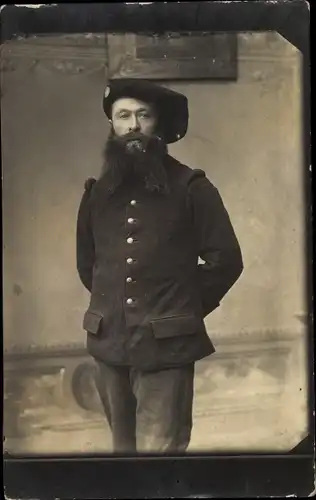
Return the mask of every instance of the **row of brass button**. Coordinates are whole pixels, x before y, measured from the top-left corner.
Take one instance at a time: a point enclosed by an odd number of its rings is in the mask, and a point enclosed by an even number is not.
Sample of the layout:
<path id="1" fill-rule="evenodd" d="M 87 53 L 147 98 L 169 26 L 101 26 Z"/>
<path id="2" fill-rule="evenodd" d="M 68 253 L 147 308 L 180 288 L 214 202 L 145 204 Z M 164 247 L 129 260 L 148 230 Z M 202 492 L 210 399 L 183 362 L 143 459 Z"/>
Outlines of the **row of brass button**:
<path id="1" fill-rule="evenodd" d="M 133 298 L 130 297 L 126 299 L 126 303 L 131 306 L 134 302 Z M 134 224 L 136 221 L 136 220 L 132 218 L 128 218 L 127 222 L 130 224 Z M 127 243 L 130 244 L 134 243 L 134 238 L 130 237 L 128 238 L 127 239 Z M 131 264 L 135 261 L 130 257 L 126 259 L 127 263 L 127 264 Z M 133 279 L 131 277 L 127 277 L 126 280 L 127 283 L 132 283 L 133 281 Z M 137 200 L 131 200 L 130 203 L 130 205 L 135 206 L 137 202 L 135 201 Z"/>

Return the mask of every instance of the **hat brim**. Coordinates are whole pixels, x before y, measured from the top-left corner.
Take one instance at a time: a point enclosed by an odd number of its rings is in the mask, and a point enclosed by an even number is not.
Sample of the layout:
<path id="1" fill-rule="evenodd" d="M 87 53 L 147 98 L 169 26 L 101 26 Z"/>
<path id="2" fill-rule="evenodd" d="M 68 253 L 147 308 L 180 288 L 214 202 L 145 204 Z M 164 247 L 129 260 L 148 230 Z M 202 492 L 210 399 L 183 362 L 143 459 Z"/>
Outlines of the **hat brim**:
<path id="1" fill-rule="evenodd" d="M 109 82 L 108 86 L 103 98 L 103 109 L 108 118 L 111 119 L 112 110 L 112 106 L 115 101 L 124 97 L 131 97 L 154 105 L 158 111 L 160 122 L 162 126 L 164 138 L 167 144 L 176 142 L 185 136 L 188 126 L 188 104 L 187 99 L 184 95 L 167 88 L 145 80 L 129 79 L 117 79 Z"/>

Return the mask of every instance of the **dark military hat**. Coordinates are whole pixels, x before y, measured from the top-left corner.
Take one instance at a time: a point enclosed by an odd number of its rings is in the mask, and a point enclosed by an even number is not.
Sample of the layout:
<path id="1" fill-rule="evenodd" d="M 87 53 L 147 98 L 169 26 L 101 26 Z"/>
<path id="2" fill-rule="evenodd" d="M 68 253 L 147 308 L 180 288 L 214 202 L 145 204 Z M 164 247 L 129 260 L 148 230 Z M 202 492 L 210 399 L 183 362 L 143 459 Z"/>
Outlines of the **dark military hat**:
<path id="1" fill-rule="evenodd" d="M 137 99 L 154 105 L 158 112 L 161 125 L 165 141 L 169 144 L 177 141 L 184 137 L 187 131 L 188 123 L 188 105 L 187 98 L 183 95 L 179 93 L 160 85 L 155 84 L 150 81 L 138 79 L 114 79 L 109 81 L 108 85 L 105 90 L 103 100 L 103 109 L 108 118 L 111 119 L 111 111 L 113 103 L 120 98 L 129 97 Z"/>

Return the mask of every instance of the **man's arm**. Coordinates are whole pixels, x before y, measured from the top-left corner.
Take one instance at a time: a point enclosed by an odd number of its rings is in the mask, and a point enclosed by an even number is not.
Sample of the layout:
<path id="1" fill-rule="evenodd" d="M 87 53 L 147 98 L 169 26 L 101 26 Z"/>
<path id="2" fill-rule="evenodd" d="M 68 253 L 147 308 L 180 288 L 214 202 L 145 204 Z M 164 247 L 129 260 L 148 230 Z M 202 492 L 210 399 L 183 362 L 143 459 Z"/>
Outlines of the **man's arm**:
<path id="1" fill-rule="evenodd" d="M 76 252 L 77 268 L 81 282 L 87 290 L 91 292 L 92 286 L 92 280 L 93 268 L 95 260 L 95 251 L 93 234 L 91 224 L 90 205 L 89 201 L 90 191 L 95 180 L 91 178 L 86 181 L 84 194 L 83 194 L 79 208 L 77 221 L 76 244 Z"/>
<path id="2" fill-rule="evenodd" d="M 228 214 L 218 191 L 205 176 L 204 172 L 200 171 L 200 175 L 193 179 L 189 187 L 189 192 L 193 214 L 196 241 L 199 255 L 206 263 L 198 264 L 198 276 L 204 313 L 205 316 L 218 307 L 222 299 L 237 280 L 243 271 L 243 263 L 241 250 Z"/>

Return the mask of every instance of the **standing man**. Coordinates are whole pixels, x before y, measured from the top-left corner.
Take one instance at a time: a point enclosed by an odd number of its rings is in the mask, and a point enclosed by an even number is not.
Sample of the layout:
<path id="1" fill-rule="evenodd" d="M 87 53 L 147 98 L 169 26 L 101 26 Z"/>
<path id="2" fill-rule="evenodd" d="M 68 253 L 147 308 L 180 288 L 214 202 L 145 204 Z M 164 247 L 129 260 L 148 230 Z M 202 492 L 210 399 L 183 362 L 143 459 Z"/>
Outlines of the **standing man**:
<path id="1" fill-rule="evenodd" d="M 201 170 L 192 169 L 180 163 L 168 154 L 167 145 L 185 137 L 188 124 L 188 104 L 185 96 L 147 81 L 122 79 L 110 81 L 103 98 L 103 109 L 110 122 L 111 131 L 104 150 L 104 163 L 100 179 L 87 179 L 78 214 L 77 229 L 77 267 L 81 281 L 91 294 L 90 303 L 82 322 L 87 334 L 87 347 L 97 366 L 96 385 L 112 432 L 114 452 L 151 452 L 155 453 L 184 452 L 190 441 L 192 422 L 194 363 L 215 351 L 204 324 L 204 317 L 214 310 L 242 273 L 243 267 L 240 247 L 219 193 Z M 198 264 L 198 256 L 203 259 L 204 264 Z"/>

